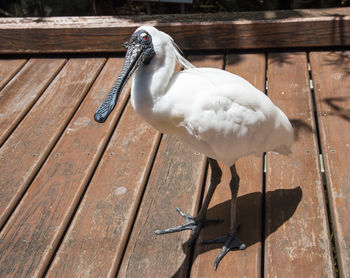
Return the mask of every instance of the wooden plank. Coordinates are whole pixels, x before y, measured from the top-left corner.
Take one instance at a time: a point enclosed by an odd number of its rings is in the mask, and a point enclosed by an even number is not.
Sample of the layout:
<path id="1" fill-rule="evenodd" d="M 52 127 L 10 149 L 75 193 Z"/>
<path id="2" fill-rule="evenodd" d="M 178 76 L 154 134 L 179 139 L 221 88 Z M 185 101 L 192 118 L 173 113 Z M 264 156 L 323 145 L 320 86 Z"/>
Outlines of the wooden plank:
<path id="1" fill-rule="evenodd" d="M 153 25 L 170 34 L 183 50 L 240 48 L 238 49 L 254 49 L 284 47 L 344 46 L 350 44 L 350 7 L 329 9 L 247 12 L 236 13 L 206 14 L 158 15 L 130 17 L 65 17 L 43 18 L 0 18 L 0 53 L 35 53 L 102 52 L 125 51 L 121 44 L 126 41 L 138 26 L 144 24 Z"/>
<path id="2" fill-rule="evenodd" d="M 47 277 L 114 277 L 122 256 L 140 200 L 160 138 L 160 133 L 153 129 L 134 113 L 129 103 L 107 148 L 67 234 L 46 276 Z"/>
<path id="3" fill-rule="evenodd" d="M 332 221 L 338 260 L 341 277 L 349 277 L 350 273 L 350 197 L 350 168 L 349 164 L 350 158 L 350 137 L 349 133 L 350 127 L 350 115 L 349 111 L 350 99 L 349 91 L 350 77 L 350 68 L 349 63 L 350 51 L 344 52 L 314 52 L 310 53 L 310 59 L 316 99 L 322 150 L 325 165 L 325 169 L 327 180 L 327 185 L 332 217 Z"/>
<path id="4" fill-rule="evenodd" d="M 140 201 L 154 158 L 161 135 L 135 114 L 129 103 L 105 152 L 83 199 L 58 252 L 46 276 L 51 277 L 70 277 L 95 276 L 114 277 L 121 260 Z M 97 244 L 86 243 L 88 239 Z"/>
<path id="5" fill-rule="evenodd" d="M 0 227 L 2 226 L 35 175 L 40 168 L 45 159 L 88 90 L 102 66 L 105 60 L 101 58 L 87 59 L 77 58 L 69 61 L 54 80 L 39 100 L 1 148 L 0 151 L 0 167 L 1 171 L 0 180 L 0 191 L 2 195 L 0 199 Z"/>
<path id="6" fill-rule="evenodd" d="M 281 108 L 293 123 L 297 137 L 292 149 L 292 154 L 284 156 L 268 152 L 266 159 L 266 206 L 265 277 L 335 277 L 332 259 L 330 238 L 322 179 L 320 171 L 318 150 L 316 137 L 311 95 L 309 85 L 309 79 L 307 67 L 307 57 L 305 52 L 295 53 L 274 53 L 268 55 L 268 94 L 275 104 Z"/>
<path id="7" fill-rule="evenodd" d="M 162 139 L 142 201 L 122 262 L 118 275 L 118 277 L 140 277 L 140 272 L 145 277 L 169 277 L 173 275 L 176 277 L 185 277 L 188 270 L 189 249 L 186 247 L 186 242 L 189 238 L 191 231 L 163 235 L 160 236 L 155 234 L 155 230 L 170 227 L 184 223 L 184 219 L 177 214 L 175 208 L 179 207 L 185 212 L 193 215 L 197 213 L 200 192 L 203 184 L 203 174 L 206 162 L 204 157 L 190 150 L 174 137 L 164 135 Z"/>
<path id="8" fill-rule="evenodd" d="M 87 184 L 101 156 L 103 150 L 128 97 L 128 87 L 124 92 L 116 109 L 111 115 L 106 123 L 102 125 L 93 120 L 94 111 L 103 100 L 116 78 L 116 69 L 121 69 L 123 60 L 118 58 L 109 60 L 106 66 L 97 79 L 89 94 L 76 113 L 39 173 L 31 185 L 17 208 L 5 226 L 1 234 L 2 243 L 0 265 L 0 272 L 4 276 L 12 274 L 18 277 L 41 277 L 51 259 Z M 88 76 L 86 69 L 90 68 L 91 73 L 102 66 L 103 59 L 89 59 L 85 61 L 75 61 L 80 67 L 74 69 Z M 70 70 L 70 75 L 74 76 L 77 82 L 77 76 Z M 84 67 L 83 62 L 91 65 Z M 69 81 L 66 75 L 66 83 Z"/>
<path id="9" fill-rule="evenodd" d="M 213 264 L 222 246 L 218 245 L 201 245 L 199 242 L 203 240 L 215 238 L 228 233 L 230 222 L 230 198 L 231 194 L 229 186 L 231 175 L 228 167 L 220 164 L 223 174 L 221 181 L 214 194 L 208 210 L 207 219 L 214 219 L 221 218 L 225 221 L 222 223 L 205 227 L 201 233 L 197 242 L 191 274 L 191 277 L 223 277 L 229 273 L 235 277 L 260 277 L 261 267 L 261 217 L 262 205 L 261 201 L 262 179 L 263 174 L 262 159 L 251 156 L 240 159 L 236 164 L 237 170 L 240 177 L 240 186 L 237 204 L 237 220 L 241 225 L 239 232 L 239 236 L 242 241 L 246 243 L 247 247 L 246 251 L 232 251 L 228 253 L 220 263 L 218 268 L 215 272 Z M 226 70 L 239 75 L 251 82 L 256 87 L 263 91 L 265 86 L 265 54 L 244 54 L 238 55 L 232 54 L 227 56 L 226 65 Z M 221 67 L 217 63 L 208 61 L 208 64 L 200 64 L 202 66 Z M 209 185 L 209 178 L 207 184 L 207 190 Z M 210 170 L 207 177 L 210 177 Z"/>
<path id="10" fill-rule="evenodd" d="M 25 59 L 1 59 L 0 62 L 0 90 L 4 87 L 9 80 L 14 76 L 21 67 L 25 64 L 27 60 Z"/>
<path id="11" fill-rule="evenodd" d="M 31 59 L 11 81 L 0 93 L 0 113 L 1 117 L 0 128 L 0 147 L 13 130 L 43 92 L 64 64 L 66 60 L 64 59 Z"/>

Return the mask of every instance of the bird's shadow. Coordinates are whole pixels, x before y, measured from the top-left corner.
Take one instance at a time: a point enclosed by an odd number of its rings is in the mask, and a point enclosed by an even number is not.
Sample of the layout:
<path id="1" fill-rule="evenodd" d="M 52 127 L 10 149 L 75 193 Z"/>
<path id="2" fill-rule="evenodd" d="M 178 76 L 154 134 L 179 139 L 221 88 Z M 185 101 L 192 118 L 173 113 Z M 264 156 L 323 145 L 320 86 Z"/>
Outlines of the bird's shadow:
<path id="1" fill-rule="evenodd" d="M 334 52 L 329 52 L 327 56 L 324 58 L 323 63 L 324 65 L 333 66 L 337 67 L 338 70 L 342 70 L 343 73 L 345 77 L 349 76 L 350 74 L 350 56 L 347 52 L 343 51 L 332 51 Z"/>
<path id="2" fill-rule="evenodd" d="M 293 60 L 293 56 L 289 53 L 283 53 L 275 52 L 271 52 L 268 56 L 271 64 L 276 64 L 280 66 L 281 66 L 284 64 L 294 64 Z"/>
<path id="3" fill-rule="evenodd" d="M 263 196 L 261 192 L 255 192 L 238 197 L 237 202 L 237 220 L 240 225 L 238 233 L 239 238 L 245 243 L 247 248 L 265 239 L 274 232 L 293 216 L 302 198 L 302 189 L 299 187 L 291 189 L 280 189 L 266 192 L 264 201 L 265 205 L 264 209 L 262 208 L 263 200 Z M 190 246 L 189 248 L 187 242 L 183 243 L 182 247 L 186 257 L 176 273 L 173 274 L 172 277 L 181 277 L 188 269 L 190 260 L 195 261 L 197 256 L 213 249 L 218 249 L 218 254 L 222 245 L 216 244 L 201 246 L 200 241 L 215 238 L 225 235 L 229 232 L 230 218 L 230 199 L 207 210 L 207 219 L 223 219 L 222 223 L 217 224 L 205 227 L 202 231 L 197 241 L 198 242 L 193 257 Z M 263 227 L 265 227 L 265 233 L 261 232 Z M 265 222 L 269 224 L 261 223 L 265 217 Z"/>
<path id="4" fill-rule="evenodd" d="M 290 124 L 291 122 L 294 132 L 294 137 L 295 141 L 298 141 L 300 136 L 303 132 L 314 133 L 314 131 L 311 125 L 308 123 L 300 119 L 290 119 Z"/>
<path id="5" fill-rule="evenodd" d="M 322 101 L 326 103 L 332 111 L 332 112 L 327 113 L 330 115 L 335 115 L 340 117 L 347 121 L 350 121 L 350 109 L 347 108 L 347 103 L 349 103 L 350 101 L 350 97 L 345 97 L 339 96 L 341 97 L 329 97 L 322 100 Z"/>

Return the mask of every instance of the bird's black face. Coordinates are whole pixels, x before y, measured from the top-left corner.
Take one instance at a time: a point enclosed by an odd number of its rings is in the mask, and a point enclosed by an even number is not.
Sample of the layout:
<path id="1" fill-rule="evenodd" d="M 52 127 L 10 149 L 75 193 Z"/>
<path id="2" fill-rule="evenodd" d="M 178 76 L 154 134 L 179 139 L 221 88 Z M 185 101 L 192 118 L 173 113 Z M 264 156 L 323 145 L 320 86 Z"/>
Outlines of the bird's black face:
<path id="1" fill-rule="evenodd" d="M 128 54 L 132 56 L 132 54 L 139 51 L 142 55 L 141 61 L 145 64 L 148 65 L 151 60 L 154 57 L 155 53 L 153 48 L 152 39 L 151 35 L 147 32 L 143 30 L 138 30 L 140 31 L 135 32 L 130 39 L 130 40 L 124 43 L 124 47 L 127 49 L 126 60 L 130 58 L 129 57 Z"/>
<path id="2" fill-rule="evenodd" d="M 149 33 L 143 30 L 139 30 L 133 34 L 129 41 L 123 44 L 127 50 L 123 67 L 119 76 L 116 82 L 106 98 L 100 106 L 95 113 L 94 117 L 97 122 L 104 122 L 115 106 L 121 91 L 128 80 L 133 73 L 141 64 L 148 65 L 154 56 L 155 54 L 152 42 L 152 39 Z"/>

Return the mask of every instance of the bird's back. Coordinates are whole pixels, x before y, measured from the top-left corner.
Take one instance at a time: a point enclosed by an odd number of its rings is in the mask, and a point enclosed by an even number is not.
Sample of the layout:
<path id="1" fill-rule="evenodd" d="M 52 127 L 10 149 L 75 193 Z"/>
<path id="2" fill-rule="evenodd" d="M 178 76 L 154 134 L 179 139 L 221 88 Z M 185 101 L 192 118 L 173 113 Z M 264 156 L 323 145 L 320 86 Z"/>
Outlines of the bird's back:
<path id="1" fill-rule="evenodd" d="M 160 98 L 153 108 L 158 120 L 158 128 L 164 132 L 173 134 L 192 146 L 192 148 L 213 158 L 217 159 L 230 166 L 240 157 L 253 153 L 258 154 L 267 151 L 274 151 L 284 153 L 288 153 L 293 140 L 293 131 L 289 121 L 283 112 L 271 102 L 267 96 L 241 77 L 222 70 L 207 68 L 196 68 L 183 71 L 174 75 L 165 94 Z"/>

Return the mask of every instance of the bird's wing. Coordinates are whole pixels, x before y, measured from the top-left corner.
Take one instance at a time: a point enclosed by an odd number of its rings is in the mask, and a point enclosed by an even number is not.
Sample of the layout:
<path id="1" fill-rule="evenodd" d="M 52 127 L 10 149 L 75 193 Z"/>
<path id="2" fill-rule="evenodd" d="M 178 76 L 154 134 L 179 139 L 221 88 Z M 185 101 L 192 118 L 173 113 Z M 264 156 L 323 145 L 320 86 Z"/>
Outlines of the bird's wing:
<path id="1" fill-rule="evenodd" d="M 207 121 L 207 124 L 201 123 L 205 126 L 210 126 L 211 121 L 218 129 L 221 122 L 223 130 L 226 127 L 231 130 L 234 126 L 257 125 L 258 121 L 270 116 L 271 111 L 274 111 L 274 106 L 268 97 L 253 86 L 249 82 L 238 76 L 221 70 L 209 68 L 199 68 L 181 72 L 178 76 L 174 78 L 174 82 L 170 83 L 170 87 L 164 100 L 167 101 L 168 111 L 172 111 L 178 118 L 190 123 L 194 121 Z"/>
<path id="2" fill-rule="evenodd" d="M 194 141 L 192 145 L 201 146 L 200 141 L 204 147 L 198 151 L 209 154 L 203 148 L 215 153 L 217 159 L 223 160 L 222 156 L 227 156 L 228 151 L 239 157 L 256 151 L 253 146 L 261 146 L 265 137 L 265 133 L 268 133 L 273 123 L 269 120 L 272 102 L 261 92 L 254 87 L 248 82 L 238 76 L 229 73 L 224 71 L 213 69 L 203 69 L 199 68 L 185 71 L 175 76 L 174 81 L 170 85 L 167 95 L 163 98 L 164 113 L 169 113 L 169 119 L 178 127 L 176 135 L 188 141 Z M 259 137 L 254 135 L 259 134 Z"/>

